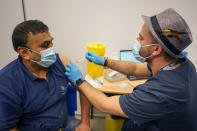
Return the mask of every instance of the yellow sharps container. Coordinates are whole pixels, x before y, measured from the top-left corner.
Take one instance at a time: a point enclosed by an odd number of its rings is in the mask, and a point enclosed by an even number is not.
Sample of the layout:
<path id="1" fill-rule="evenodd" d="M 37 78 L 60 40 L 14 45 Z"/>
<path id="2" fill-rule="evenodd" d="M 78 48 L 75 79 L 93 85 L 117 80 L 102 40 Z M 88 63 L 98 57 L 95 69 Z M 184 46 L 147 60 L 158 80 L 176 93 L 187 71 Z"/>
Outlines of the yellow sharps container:
<path id="1" fill-rule="evenodd" d="M 115 119 L 111 118 L 111 115 L 107 114 L 105 116 L 105 131 L 121 131 L 122 129 L 122 127 L 124 123 L 124 119 L 122 118 L 123 119 L 118 118 L 120 119 Z"/>
<path id="2" fill-rule="evenodd" d="M 103 66 L 97 65 L 92 62 L 89 62 L 88 60 L 88 75 L 94 78 L 99 77 L 101 77 L 103 74 Z M 87 50 L 97 54 L 98 55 L 104 57 L 105 53 L 105 48 L 107 47 L 103 44 L 99 43 L 90 43 L 86 45 Z"/>

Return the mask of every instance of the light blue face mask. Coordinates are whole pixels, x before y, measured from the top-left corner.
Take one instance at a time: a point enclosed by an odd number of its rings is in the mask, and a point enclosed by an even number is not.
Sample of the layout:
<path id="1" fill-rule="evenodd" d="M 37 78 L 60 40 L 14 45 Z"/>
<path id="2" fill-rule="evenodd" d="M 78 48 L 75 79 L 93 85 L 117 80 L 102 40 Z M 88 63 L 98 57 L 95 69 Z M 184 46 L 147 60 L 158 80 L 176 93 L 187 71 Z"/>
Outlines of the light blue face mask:
<path id="1" fill-rule="evenodd" d="M 133 54 L 137 60 L 143 63 L 145 62 L 147 58 L 152 57 L 152 55 L 148 56 L 149 57 L 144 57 L 140 56 L 140 49 L 143 47 L 155 45 L 157 44 L 151 44 L 143 46 L 141 46 L 141 44 L 136 40 L 135 40 L 132 45 L 133 47 L 132 46 L 133 50 L 132 48 Z"/>
<path id="2" fill-rule="evenodd" d="M 50 67 L 52 64 L 56 62 L 56 52 L 54 48 L 52 47 L 50 48 L 49 48 L 45 50 L 40 51 L 40 53 L 31 49 L 27 48 L 27 49 L 32 51 L 38 54 L 40 54 L 41 58 L 41 62 L 40 60 L 39 62 L 31 59 L 31 61 L 32 61 L 46 68 Z"/>

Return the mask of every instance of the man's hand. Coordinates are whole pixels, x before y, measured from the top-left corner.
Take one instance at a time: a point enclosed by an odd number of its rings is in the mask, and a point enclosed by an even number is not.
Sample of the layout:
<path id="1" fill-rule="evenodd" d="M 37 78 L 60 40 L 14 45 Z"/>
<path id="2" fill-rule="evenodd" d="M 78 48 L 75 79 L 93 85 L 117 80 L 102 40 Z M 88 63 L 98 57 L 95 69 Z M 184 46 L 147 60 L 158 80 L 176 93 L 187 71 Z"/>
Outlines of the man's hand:
<path id="1" fill-rule="evenodd" d="M 76 127 L 75 131 L 91 131 L 90 125 L 85 123 L 81 123 Z"/>
<path id="2" fill-rule="evenodd" d="M 78 80 L 83 78 L 82 74 L 76 65 L 72 62 L 71 62 L 68 64 L 67 65 L 65 74 L 71 82 L 75 85 L 77 85 L 77 82 L 76 84 L 77 80 Z"/>
<path id="3" fill-rule="evenodd" d="M 92 52 L 88 51 L 86 54 L 86 59 L 90 61 L 91 62 L 93 62 L 98 65 L 104 66 L 104 62 L 105 62 L 104 58 Z"/>

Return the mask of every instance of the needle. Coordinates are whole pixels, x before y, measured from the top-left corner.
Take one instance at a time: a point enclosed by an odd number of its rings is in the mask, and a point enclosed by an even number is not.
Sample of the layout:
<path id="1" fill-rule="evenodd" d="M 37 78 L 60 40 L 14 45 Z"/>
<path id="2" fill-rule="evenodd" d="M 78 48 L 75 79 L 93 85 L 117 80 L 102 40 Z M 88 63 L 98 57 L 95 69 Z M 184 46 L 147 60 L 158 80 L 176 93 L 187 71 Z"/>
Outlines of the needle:
<path id="1" fill-rule="evenodd" d="M 82 58 L 74 62 L 77 63 L 75 64 L 79 63 L 85 59 L 85 57 L 82 57 Z"/>

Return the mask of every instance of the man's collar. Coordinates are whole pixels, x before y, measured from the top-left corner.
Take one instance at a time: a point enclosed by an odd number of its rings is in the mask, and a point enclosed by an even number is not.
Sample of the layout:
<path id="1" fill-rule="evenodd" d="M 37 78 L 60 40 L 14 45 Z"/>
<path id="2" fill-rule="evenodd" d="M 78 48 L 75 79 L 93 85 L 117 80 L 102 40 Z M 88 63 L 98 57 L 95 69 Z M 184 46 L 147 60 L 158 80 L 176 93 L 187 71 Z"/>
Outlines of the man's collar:
<path id="1" fill-rule="evenodd" d="M 18 56 L 18 60 L 19 64 L 25 73 L 29 76 L 31 80 L 33 80 L 42 79 L 32 74 L 25 66 L 22 61 L 22 60 L 21 56 Z M 49 71 L 47 72 L 52 71 L 53 65 L 51 66 L 47 69 Z"/>

